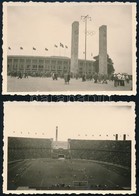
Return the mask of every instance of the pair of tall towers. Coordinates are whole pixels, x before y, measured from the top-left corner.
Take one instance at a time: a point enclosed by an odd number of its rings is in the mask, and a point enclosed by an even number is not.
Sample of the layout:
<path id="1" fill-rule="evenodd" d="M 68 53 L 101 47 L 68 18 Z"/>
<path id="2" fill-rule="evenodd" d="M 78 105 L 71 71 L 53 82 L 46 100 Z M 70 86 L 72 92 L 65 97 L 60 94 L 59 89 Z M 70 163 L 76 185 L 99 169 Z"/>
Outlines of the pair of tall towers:
<path id="1" fill-rule="evenodd" d="M 99 73 L 105 75 L 107 75 L 108 71 L 107 64 L 107 27 L 106 25 L 102 25 L 99 29 Z M 74 21 L 72 24 L 72 29 L 71 46 L 71 72 L 73 76 L 77 75 L 78 73 L 78 61 L 79 43 L 79 23 L 78 21 Z"/>

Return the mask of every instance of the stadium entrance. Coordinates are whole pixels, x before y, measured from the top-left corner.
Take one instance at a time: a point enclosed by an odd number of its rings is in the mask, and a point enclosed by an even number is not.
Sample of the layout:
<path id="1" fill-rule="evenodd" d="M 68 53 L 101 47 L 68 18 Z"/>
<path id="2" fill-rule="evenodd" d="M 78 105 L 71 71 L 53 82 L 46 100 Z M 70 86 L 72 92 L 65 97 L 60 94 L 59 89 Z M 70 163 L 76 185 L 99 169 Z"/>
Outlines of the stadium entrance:
<path id="1" fill-rule="evenodd" d="M 70 158 L 69 153 L 68 145 L 68 141 L 53 141 L 52 144 L 52 158 L 54 159 L 58 159 L 62 160 L 65 159 L 69 159 Z"/>
<path id="2" fill-rule="evenodd" d="M 64 160 L 65 159 L 65 155 L 63 154 L 58 154 L 58 159 L 60 160 Z"/>

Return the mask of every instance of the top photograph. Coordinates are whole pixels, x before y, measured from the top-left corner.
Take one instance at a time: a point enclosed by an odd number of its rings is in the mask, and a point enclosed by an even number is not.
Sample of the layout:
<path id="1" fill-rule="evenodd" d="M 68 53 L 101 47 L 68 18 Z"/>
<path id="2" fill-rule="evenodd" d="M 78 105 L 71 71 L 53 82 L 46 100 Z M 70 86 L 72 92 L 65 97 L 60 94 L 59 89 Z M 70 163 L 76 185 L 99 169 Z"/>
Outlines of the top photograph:
<path id="1" fill-rule="evenodd" d="M 68 95 L 70 94 L 75 95 L 79 94 L 84 95 L 88 94 L 103 95 L 136 95 L 136 24 L 136 3 L 108 3 L 104 2 L 92 3 L 77 3 L 73 2 L 69 3 L 36 3 L 30 2 L 26 3 L 16 2 L 5 2 L 3 5 L 3 66 L 2 70 L 3 82 L 2 94 L 19 95 L 40 95 L 49 94 L 54 95 L 59 94 Z"/>

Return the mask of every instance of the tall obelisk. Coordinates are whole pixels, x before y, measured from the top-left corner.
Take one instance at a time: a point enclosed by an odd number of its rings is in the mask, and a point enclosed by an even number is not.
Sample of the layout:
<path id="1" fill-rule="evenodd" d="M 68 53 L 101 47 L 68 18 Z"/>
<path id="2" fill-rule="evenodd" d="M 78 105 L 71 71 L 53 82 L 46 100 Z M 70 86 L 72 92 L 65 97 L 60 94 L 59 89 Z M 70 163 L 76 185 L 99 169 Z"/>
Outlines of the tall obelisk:
<path id="1" fill-rule="evenodd" d="M 70 70 L 71 68 L 71 74 L 74 76 L 72 77 L 76 76 L 77 73 L 78 75 L 78 55 L 79 39 L 79 23 L 78 21 L 74 21 L 72 24 L 72 30 L 71 45 L 71 65 Z"/>
<path id="2" fill-rule="evenodd" d="M 58 140 L 58 126 L 56 126 L 56 143 Z"/>
<path id="3" fill-rule="evenodd" d="M 99 73 L 102 74 L 106 75 L 108 74 L 107 61 L 107 27 L 106 25 L 102 25 L 99 29 Z"/>

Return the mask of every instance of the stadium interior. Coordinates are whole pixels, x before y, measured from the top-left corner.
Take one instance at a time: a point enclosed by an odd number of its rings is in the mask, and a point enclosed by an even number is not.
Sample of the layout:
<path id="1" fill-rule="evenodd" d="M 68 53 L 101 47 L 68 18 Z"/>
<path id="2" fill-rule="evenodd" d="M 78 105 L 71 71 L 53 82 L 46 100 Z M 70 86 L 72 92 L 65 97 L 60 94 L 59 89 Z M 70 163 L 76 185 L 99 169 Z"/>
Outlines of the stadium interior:
<path id="1" fill-rule="evenodd" d="M 24 189 L 51 190 L 127 190 L 131 190 L 131 141 L 129 140 L 124 141 L 108 140 L 81 140 L 69 139 L 65 142 L 59 141 L 53 141 L 53 139 L 44 139 L 13 137 L 8 137 L 8 178 L 7 189 L 10 190 Z"/>

